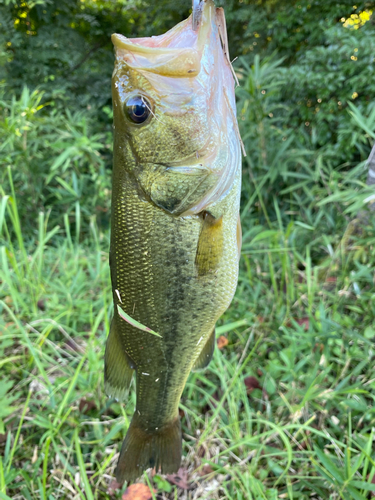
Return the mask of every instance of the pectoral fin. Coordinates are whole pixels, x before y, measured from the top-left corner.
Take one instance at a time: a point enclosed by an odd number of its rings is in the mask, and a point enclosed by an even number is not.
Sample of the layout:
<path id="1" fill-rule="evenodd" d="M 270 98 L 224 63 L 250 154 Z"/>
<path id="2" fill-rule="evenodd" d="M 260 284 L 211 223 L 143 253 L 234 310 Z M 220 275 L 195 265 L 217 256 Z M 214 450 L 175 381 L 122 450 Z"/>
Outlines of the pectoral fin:
<path id="1" fill-rule="evenodd" d="M 193 371 L 201 370 L 207 367 L 212 359 L 214 351 L 216 341 L 215 334 L 215 330 L 214 328 L 202 350 L 193 367 Z"/>
<path id="2" fill-rule="evenodd" d="M 125 398 L 130 384 L 135 366 L 131 359 L 124 350 L 117 329 L 115 320 L 112 320 L 110 331 L 107 341 L 105 355 L 105 391 L 108 396 L 121 400 Z"/>
<path id="3" fill-rule="evenodd" d="M 203 223 L 197 246 L 195 264 L 198 272 L 198 276 L 203 276 L 209 273 L 215 273 L 218 267 L 223 251 L 223 233 L 222 216 L 216 220 L 209 212 L 203 212 Z"/>

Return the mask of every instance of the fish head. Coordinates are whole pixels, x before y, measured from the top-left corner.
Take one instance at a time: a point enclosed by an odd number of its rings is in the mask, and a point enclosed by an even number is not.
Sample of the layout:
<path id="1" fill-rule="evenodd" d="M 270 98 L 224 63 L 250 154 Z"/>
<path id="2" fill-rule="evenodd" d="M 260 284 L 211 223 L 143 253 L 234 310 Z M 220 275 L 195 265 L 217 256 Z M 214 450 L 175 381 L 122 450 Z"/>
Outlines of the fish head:
<path id="1" fill-rule="evenodd" d="M 112 81 L 114 117 L 115 151 L 115 169 L 127 169 L 134 175 L 146 199 L 175 215 L 189 215 L 199 213 L 223 197 L 229 190 L 240 164 L 240 149 L 235 107 L 234 84 L 230 62 L 220 37 L 220 27 L 221 17 L 212 0 L 202 3 L 199 22 L 191 16 L 163 35 L 148 38 L 128 39 L 121 35 L 111 35 L 117 56 Z"/>

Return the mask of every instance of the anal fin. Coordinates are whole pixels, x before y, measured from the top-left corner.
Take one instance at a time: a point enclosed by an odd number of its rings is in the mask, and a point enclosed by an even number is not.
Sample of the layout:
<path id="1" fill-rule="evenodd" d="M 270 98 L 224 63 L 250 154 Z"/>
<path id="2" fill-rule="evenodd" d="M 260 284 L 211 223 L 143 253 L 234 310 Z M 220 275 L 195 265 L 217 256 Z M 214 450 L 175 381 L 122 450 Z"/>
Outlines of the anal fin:
<path id="1" fill-rule="evenodd" d="M 121 400 L 125 399 L 132 377 L 135 366 L 134 364 L 123 348 L 119 334 L 116 325 L 114 318 L 111 324 L 110 332 L 107 340 L 105 354 L 105 372 L 104 381 L 105 391 L 108 396 Z"/>
<path id="2" fill-rule="evenodd" d="M 201 370 L 206 368 L 209 364 L 212 359 L 215 347 L 216 341 L 215 334 L 215 330 L 214 328 L 206 342 L 193 367 L 193 371 Z"/>

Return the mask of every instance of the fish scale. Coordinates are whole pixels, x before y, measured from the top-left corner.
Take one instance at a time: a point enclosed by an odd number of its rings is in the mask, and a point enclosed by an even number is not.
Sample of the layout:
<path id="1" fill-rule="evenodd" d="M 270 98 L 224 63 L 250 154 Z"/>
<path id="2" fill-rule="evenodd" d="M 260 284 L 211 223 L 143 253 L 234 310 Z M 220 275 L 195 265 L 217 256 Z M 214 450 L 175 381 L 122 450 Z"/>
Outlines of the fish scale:
<path id="1" fill-rule="evenodd" d="M 236 126 L 233 122 L 234 108 L 233 79 L 222 49 L 215 18 L 215 9 L 211 0 L 207 0 L 202 10 L 198 33 L 192 30 L 191 17 L 162 37 L 130 41 L 115 34 L 116 63 L 113 79 L 114 129 L 115 135 L 113 177 L 110 263 L 115 311 L 106 347 L 105 362 L 105 388 L 108 395 L 124 399 L 134 371 L 136 376 L 136 409 L 121 450 L 116 474 L 119 482 L 135 480 L 147 467 L 154 467 L 164 473 L 177 472 L 181 459 L 181 431 L 178 406 L 190 370 L 205 368 L 211 359 L 215 343 L 214 324 L 230 304 L 237 285 L 239 246 L 239 207 L 241 182 L 240 149 Z M 213 87 L 209 86 L 208 73 L 221 63 L 223 81 L 216 76 Z M 188 72 L 193 71 L 194 77 L 183 75 L 184 68 L 176 54 L 183 49 Z M 172 94 L 165 95 L 159 87 L 168 80 L 168 88 L 176 86 L 175 101 Z M 225 89 L 221 89 L 220 83 L 226 85 L 231 101 L 225 98 Z M 126 107 L 129 99 L 139 104 L 130 108 Z M 177 98 L 181 91 L 184 96 L 183 103 Z M 118 312 L 117 306 L 126 314 L 123 318 Z M 148 327 L 160 336 L 144 330 Z"/>

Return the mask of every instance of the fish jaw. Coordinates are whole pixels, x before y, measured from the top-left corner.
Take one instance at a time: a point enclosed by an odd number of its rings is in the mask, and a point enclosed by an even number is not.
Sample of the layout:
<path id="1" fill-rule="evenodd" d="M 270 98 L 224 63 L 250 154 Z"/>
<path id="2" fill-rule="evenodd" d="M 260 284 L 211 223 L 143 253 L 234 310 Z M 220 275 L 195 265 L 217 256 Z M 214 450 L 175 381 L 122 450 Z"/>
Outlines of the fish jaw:
<path id="1" fill-rule="evenodd" d="M 212 0 L 208 0 L 204 4 L 198 29 L 194 29 L 192 16 L 180 23 L 163 35 L 146 38 L 137 38 L 129 39 L 120 34 L 113 34 L 111 38 L 117 52 L 122 51 L 121 56 L 130 68 L 142 71 L 147 71 L 170 77 L 193 77 L 199 74 L 201 67 L 200 63 L 205 46 L 209 41 L 209 36 L 215 23 L 216 15 L 215 7 Z"/>
<path id="2" fill-rule="evenodd" d="M 116 51 L 116 63 L 113 80 L 115 127 L 120 130 L 124 141 L 129 147 L 122 146 L 123 164 L 131 166 L 145 199 L 149 200 L 174 215 L 194 215 L 206 210 L 227 194 L 240 167 L 240 148 L 237 129 L 233 78 L 230 65 L 223 51 L 217 23 L 217 12 L 212 1 L 208 0 L 203 6 L 198 30 L 194 31 L 191 16 L 164 35 L 149 38 L 129 39 L 117 34 L 112 36 Z M 132 93 L 144 94 L 151 104 L 153 113 L 150 122 L 140 127 L 127 122 L 123 115 L 124 104 Z M 164 182 L 168 185 L 168 193 L 172 193 L 174 183 L 178 192 L 174 197 L 178 201 L 171 207 L 164 199 L 159 199 L 155 193 L 164 193 Z M 184 189 L 180 189 L 183 176 L 192 172 L 198 173 L 184 182 Z"/>

